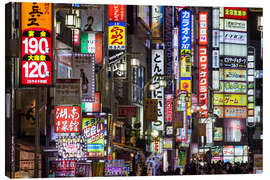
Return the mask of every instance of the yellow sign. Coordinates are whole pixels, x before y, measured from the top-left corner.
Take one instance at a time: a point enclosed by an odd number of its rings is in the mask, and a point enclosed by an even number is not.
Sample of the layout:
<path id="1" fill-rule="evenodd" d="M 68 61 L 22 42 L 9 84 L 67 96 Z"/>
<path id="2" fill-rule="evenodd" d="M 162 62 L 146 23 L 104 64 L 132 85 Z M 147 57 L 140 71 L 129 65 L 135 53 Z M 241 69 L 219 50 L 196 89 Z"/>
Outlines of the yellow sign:
<path id="1" fill-rule="evenodd" d="M 247 95 L 239 94 L 214 94 L 214 105 L 224 105 L 241 106 L 246 106 L 247 104 Z"/>
<path id="2" fill-rule="evenodd" d="M 187 91 L 189 94 L 191 91 L 191 80 L 181 80 L 181 90 L 183 91 Z"/>
<path id="3" fill-rule="evenodd" d="M 111 50 L 124 50 L 126 45 L 126 39 L 125 35 L 126 31 L 125 22 L 109 22 L 108 25 L 108 48 Z"/>
<path id="4" fill-rule="evenodd" d="M 187 55 L 182 55 L 181 58 L 181 77 L 191 77 L 191 56 Z M 189 51 L 190 54 L 190 51 L 188 50 L 185 51 Z"/>
<path id="5" fill-rule="evenodd" d="M 28 2 L 25 2 L 21 3 L 21 29 L 24 30 L 30 28 L 44 28 L 50 30 L 52 29 L 52 4 L 50 3 L 44 3 Z"/>

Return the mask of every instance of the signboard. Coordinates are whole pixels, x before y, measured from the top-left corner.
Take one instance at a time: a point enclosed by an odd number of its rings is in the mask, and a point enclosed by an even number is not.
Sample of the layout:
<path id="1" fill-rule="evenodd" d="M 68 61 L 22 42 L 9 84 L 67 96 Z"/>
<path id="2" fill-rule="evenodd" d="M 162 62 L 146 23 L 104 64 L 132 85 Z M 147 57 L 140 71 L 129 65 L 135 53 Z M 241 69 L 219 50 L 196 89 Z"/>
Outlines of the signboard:
<path id="1" fill-rule="evenodd" d="M 199 47 L 199 103 L 201 107 L 199 115 L 200 119 L 202 117 L 207 118 L 208 116 L 208 66 L 207 68 L 208 64 L 207 47 Z"/>
<path id="2" fill-rule="evenodd" d="M 72 63 L 72 53 L 66 53 L 60 52 L 62 53 L 57 53 L 56 55 L 58 64 L 57 69 L 57 78 L 69 78 L 71 77 Z M 61 41 L 56 41 L 57 43 L 55 44 L 63 44 L 65 43 L 61 43 Z M 59 48 L 66 48 L 66 46 L 62 46 Z"/>
<path id="3" fill-rule="evenodd" d="M 59 171 L 71 171 L 75 170 L 75 166 L 76 162 L 75 160 L 62 160 L 60 161 L 55 161 L 56 165 L 56 169 L 54 170 Z"/>
<path id="4" fill-rule="evenodd" d="M 95 68 L 94 55 L 92 54 L 86 54 L 78 53 L 74 53 L 73 56 L 73 60 L 72 77 L 75 78 L 81 78 L 81 84 L 82 98 L 82 102 L 94 102 L 95 88 Z"/>
<path id="5" fill-rule="evenodd" d="M 242 57 L 236 56 L 238 57 L 230 56 L 224 56 L 220 58 L 220 63 L 221 67 L 230 68 L 245 68 L 246 70 L 247 66 L 247 57 Z"/>
<path id="6" fill-rule="evenodd" d="M 118 61 L 121 56 L 125 54 L 125 51 L 123 50 L 110 50 L 109 53 L 109 63 L 110 65 Z"/>
<path id="7" fill-rule="evenodd" d="M 173 133 L 173 126 L 166 126 L 166 135 L 172 135 Z"/>
<path id="8" fill-rule="evenodd" d="M 104 118 L 87 117 L 83 117 L 85 118 L 82 118 L 82 128 L 83 134 L 85 137 L 87 141 L 87 157 L 92 157 L 103 158 L 104 156 L 104 143 L 105 137 L 104 139 L 105 129 Z"/>
<path id="9" fill-rule="evenodd" d="M 118 118 L 122 118 L 135 117 L 136 119 L 136 112 L 137 114 L 136 107 L 137 106 L 118 106 Z"/>
<path id="10" fill-rule="evenodd" d="M 165 97 L 165 122 L 170 123 L 172 123 L 173 117 L 173 98 L 174 100 L 173 94 L 166 94 Z"/>
<path id="11" fill-rule="evenodd" d="M 101 111 L 100 107 L 101 109 L 101 101 L 100 92 L 95 92 L 95 98 L 94 102 L 82 102 L 82 112 L 95 112 L 99 113 Z"/>
<path id="12" fill-rule="evenodd" d="M 181 52 L 180 50 L 181 57 L 182 55 L 191 54 L 191 11 L 189 10 L 182 10 L 180 11 L 181 17 L 181 21 L 180 25 L 181 29 L 180 36 L 180 46 Z"/>
<path id="13" fill-rule="evenodd" d="M 87 6 L 87 8 L 82 8 L 80 9 L 81 23 L 81 31 L 84 32 L 89 31 L 102 32 L 103 30 L 104 15 L 103 17 L 104 10 L 103 5 L 96 4 L 93 6 Z"/>
<path id="14" fill-rule="evenodd" d="M 108 22 L 108 49 L 111 50 L 125 50 L 126 46 L 126 23 L 124 22 Z"/>
<path id="15" fill-rule="evenodd" d="M 178 58 L 178 49 L 179 45 L 177 44 L 179 44 L 178 39 L 179 39 L 178 37 L 179 35 L 178 30 L 179 30 L 178 28 L 174 28 L 173 31 L 173 67 L 174 77 L 177 81 L 178 80 L 180 75 L 179 71 L 180 73 L 180 68 Z"/>
<path id="16" fill-rule="evenodd" d="M 95 62 L 95 64 L 102 65 L 103 61 L 102 63 L 102 38 L 103 34 L 102 33 L 86 32 L 85 33 L 81 33 L 81 53 L 87 53 L 94 54 Z"/>
<path id="17" fill-rule="evenodd" d="M 247 95 L 245 94 L 214 94 L 214 105 L 223 105 L 240 106 L 246 106 L 247 104 Z"/>
<path id="18" fill-rule="evenodd" d="M 219 85 L 220 81 L 219 80 L 219 71 L 214 71 L 213 69 L 212 74 L 212 86 L 213 90 L 219 90 L 220 86 Z"/>
<path id="19" fill-rule="evenodd" d="M 108 7 L 108 11 L 109 21 L 119 21 L 117 22 L 121 21 L 121 22 L 125 21 L 125 10 L 126 6 L 124 5 L 109 4 Z"/>
<path id="20" fill-rule="evenodd" d="M 247 30 L 247 21 L 243 20 L 227 19 L 220 19 L 220 29 L 223 30 L 239 31 L 243 31 L 246 32 Z"/>
<path id="21" fill-rule="evenodd" d="M 219 50 L 212 50 L 212 67 L 215 68 L 219 68 L 220 64 L 220 61 Z"/>
<path id="22" fill-rule="evenodd" d="M 238 44 L 226 44 L 220 43 L 220 55 L 225 56 L 247 56 L 247 47 L 246 45 Z"/>
<path id="23" fill-rule="evenodd" d="M 153 79 L 152 83 L 159 86 L 152 92 L 152 98 L 154 99 L 158 99 L 158 116 L 157 121 L 156 121 L 152 123 L 152 128 L 158 130 L 163 130 L 164 118 L 164 89 L 158 85 L 160 78 L 161 77 L 155 76 L 157 77 Z M 164 51 L 162 50 L 152 50 L 152 77 L 156 75 L 164 75 Z"/>
<path id="24" fill-rule="evenodd" d="M 146 120 L 147 121 L 157 121 L 158 109 L 158 101 L 157 99 L 145 98 L 144 99 L 144 117 Z"/>
<path id="25" fill-rule="evenodd" d="M 163 36 L 163 6 L 152 6 L 152 37 L 155 38 L 162 38 Z"/>
<path id="26" fill-rule="evenodd" d="M 55 105 L 68 104 L 81 104 L 81 99 L 80 101 L 81 95 L 81 84 L 80 79 L 56 79 L 55 91 L 54 102 Z"/>
<path id="27" fill-rule="evenodd" d="M 227 43 L 246 44 L 247 44 L 247 33 L 241 32 L 225 31 L 219 31 L 220 33 L 220 42 Z"/>
<path id="28" fill-rule="evenodd" d="M 220 83 L 220 87 L 218 92 L 234 93 L 247 93 L 247 83 L 243 82 L 235 82 L 223 81 L 221 82 Z"/>
<path id="29" fill-rule="evenodd" d="M 219 8 L 213 8 L 212 13 L 212 25 L 213 29 L 219 29 Z"/>
<path id="30" fill-rule="evenodd" d="M 245 107 L 232 107 L 224 106 L 226 107 L 220 106 L 214 106 L 214 114 L 218 115 L 219 118 L 246 118 L 247 116 L 247 108 Z M 224 115 L 225 113 L 225 117 Z"/>
<path id="31" fill-rule="evenodd" d="M 151 152 L 159 154 L 163 153 L 162 152 L 162 139 L 159 137 L 158 137 L 154 138 L 154 139 L 151 144 L 152 144 Z"/>
<path id="32" fill-rule="evenodd" d="M 207 45 L 208 43 L 208 12 L 200 12 L 199 15 L 199 45 Z"/>
<path id="33" fill-rule="evenodd" d="M 170 138 L 164 138 L 163 143 L 163 148 L 166 149 L 172 149 L 173 145 L 173 141 L 172 140 L 174 139 Z"/>
<path id="34" fill-rule="evenodd" d="M 232 69 L 219 69 L 220 75 L 220 80 L 238 81 L 246 81 L 247 79 L 246 70 Z"/>
<path id="35" fill-rule="evenodd" d="M 38 3 L 34 2 L 32 3 L 21 3 L 21 68 L 21 85 L 52 85 L 52 3 Z"/>
<path id="36" fill-rule="evenodd" d="M 56 147 L 58 151 L 58 157 L 63 160 L 67 160 L 67 159 L 71 160 L 84 159 L 86 156 L 86 141 L 84 137 L 85 136 L 58 136 L 57 139 L 56 143 Z"/>
<path id="37" fill-rule="evenodd" d="M 214 132 L 214 141 L 222 141 L 223 139 L 223 128 L 221 127 L 214 127 L 213 134 Z"/>
<path id="38" fill-rule="evenodd" d="M 91 175 L 91 165 L 86 163 L 76 163 L 75 172 L 75 177 L 90 177 Z"/>
<path id="39" fill-rule="evenodd" d="M 58 133 L 76 133 L 80 132 L 80 128 L 81 110 L 80 106 L 56 106 L 55 109 L 55 132 Z"/>
<path id="40" fill-rule="evenodd" d="M 220 38 L 219 37 L 220 33 L 219 35 L 219 30 L 212 30 L 212 38 L 213 36 L 212 43 L 212 47 L 217 48 L 219 47 Z"/>
<path id="41" fill-rule="evenodd" d="M 73 29 L 72 32 L 72 39 L 74 46 L 79 46 L 80 44 L 80 30 L 78 29 Z"/>
<path id="42" fill-rule="evenodd" d="M 224 16 L 225 18 L 234 19 L 241 19 L 246 20 L 247 18 L 247 8 L 231 7 L 224 7 Z"/>
<path id="43" fill-rule="evenodd" d="M 226 156 L 234 156 L 234 146 L 224 146 L 223 149 L 223 155 Z"/>

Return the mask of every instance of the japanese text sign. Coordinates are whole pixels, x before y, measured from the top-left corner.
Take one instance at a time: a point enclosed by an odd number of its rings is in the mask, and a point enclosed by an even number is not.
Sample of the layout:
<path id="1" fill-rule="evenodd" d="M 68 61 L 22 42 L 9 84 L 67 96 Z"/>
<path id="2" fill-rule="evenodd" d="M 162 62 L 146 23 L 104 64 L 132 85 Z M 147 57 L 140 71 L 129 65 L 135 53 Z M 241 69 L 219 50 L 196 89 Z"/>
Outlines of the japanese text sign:
<path id="1" fill-rule="evenodd" d="M 230 82 L 224 81 L 226 82 L 220 82 L 220 88 L 218 89 L 221 89 L 217 92 L 221 92 L 236 93 L 246 93 L 247 91 L 247 84 L 244 82 Z"/>
<path id="2" fill-rule="evenodd" d="M 58 133 L 76 133 L 80 132 L 80 124 L 81 114 L 81 110 L 80 106 L 56 106 L 55 109 L 55 132 Z"/>
<path id="3" fill-rule="evenodd" d="M 219 69 L 220 73 L 220 80 L 238 81 L 246 81 L 247 79 L 247 72 L 246 70 L 232 69 Z"/>
<path id="4" fill-rule="evenodd" d="M 108 49 L 111 50 L 125 50 L 126 44 L 126 23 L 124 22 L 109 22 L 108 25 Z"/>
<path id="5" fill-rule="evenodd" d="M 229 68 L 247 68 L 247 57 L 231 56 L 224 56 L 220 58 L 220 64 L 222 67 Z"/>
<path id="6" fill-rule="evenodd" d="M 162 152 L 162 139 L 160 137 L 156 137 L 152 142 L 152 152 L 154 153 L 161 154 Z"/>
<path id="7" fill-rule="evenodd" d="M 214 106 L 214 114 L 218 115 L 218 117 L 223 118 L 246 118 L 247 116 L 247 108 L 245 107 L 240 107 L 228 106 L 222 107 L 224 106 Z M 225 113 L 225 117 L 224 115 Z"/>
<path id="8" fill-rule="evenodd" d="M 61 171 L 66 171 L 75 170 L 75 160 L 67 161 L 69 160 L 63 160 L 59 161 L 56 161 L 56 169 L 54 170 Z"/>
<path id="9" fill-rule="evenodd" d="M 199 45 L 207 45 L 208 43 L 208 12 L 200 12 L 199 15 Z"/>
<path id="10" fill-rule="evenodd" d="M 113 5 L 108 5 L 109 17 L 109 21 L 119 21 L 117 22 L 121 21 L 121 22 L 125 21 L 125 5 L 119 5 L 111 4 Z"/>
<path id="11" fill-rule="evenodd" d="M 207 51 L 207 47 L 199 47 L 199 103 L 201 107 L 200 112 L 200 119 L 202 116 L 203 115 L 205 119 L 206 118 L 208 117 L 208 60 Z"/>
<path id="12" fill-rule="evenodd" d="M 172 123 L 173 117 L 173 101 L 174 97 L 173 99 L 173 94 L 169 94 L 165 95 L 165 121 L 169 123 Z"/>
<path id="13" fill-rule="evenodd" d="M 224 17 L 226 18 L 237 19 L 241 19 L 246 20 L 247 18 L 247 8 L 243 8 L 231 7 L 224 7 Z"/>
<path id="14" fill-rule="evenodd" d="M 247 104 L 247 95 L 245 94 L 214 94 L 214 105 L 224 105 L 241 106 L 246 106 Z"/>
<path id="15" fill-rule="evenodd" d="M 189 10 L 181 10 L 181 27 L 180 38 L 181 36 L 180 43 L 181 55 L 190 54 L 191 50 L 191 11 Z"/>
<path id="16" fill-rule="evenodd" d="M 21 85 L 48 85 L 52 84 L 52 4 L 48 3 L 22 3 L 21 6 Z"/>
<path id="17" fill-rule="evenodd" d="M 119 106 L 118 111 L 118 117 L 136 117 L 136 111 L 137 113 L 136 109 L 136 106 Z"/>

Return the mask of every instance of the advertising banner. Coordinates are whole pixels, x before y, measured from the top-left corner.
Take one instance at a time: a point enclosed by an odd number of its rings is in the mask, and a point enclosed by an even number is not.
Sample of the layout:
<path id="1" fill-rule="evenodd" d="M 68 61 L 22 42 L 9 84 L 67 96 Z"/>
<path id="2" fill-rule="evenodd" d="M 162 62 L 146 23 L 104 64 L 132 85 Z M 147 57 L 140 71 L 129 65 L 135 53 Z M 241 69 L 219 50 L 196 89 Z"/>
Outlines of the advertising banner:
<path id="1" fill-rule="evenodd" d="M 102 53 L 102 38 L 103 34 L 102 33 L 86 32 L 85 33 L 81 33 L 81 53 L 87 53 L 94 54 L 95 60 L 95 64 L 102 65 L 103 62 L 101 61 L 103 60 Z"/>
<path id="2" fill-rule="evenodd" d="M 37 2 L 30 3 L 21 3 L 21 68 L 21 85 L 52 85 L 52 3 L 35 3 Z"/>
<path id="3" fill-rule="evenodd" d="M 200 12 L 199 15 L 199 45 L 207 45 L 208 43 L 208 12 Z"/>
<path id="4" fill-rule="evenodd" d="M 232 107 L 224 106 L 226 107 L 220 106 L 214 106 L 214 114 L 218 115 L 219 118 L 246 118 L 247 116 L 247 108 L 245 107 Z M 224 115 L 225 113 L 225 117 Z"/>
<path id="5" fill-rule="evenodd" d="M 108 7 L 108 11 L 109 21 L 116 21 L 121 22 L 125 21 L 126 18 L 125 13 L 126 6 L 124 5 L 109 4 Z"/>
<path id="6" fill-rule="evenodd" d="M 94 102 L 95 88 L 95 68 L 94 55 L 92 54 L 86 54 L 78 53 L 74 53 L 73 56 L 73 60 L 72 77 L 75 78 L 81 78 L 81 84 L 82 98 L 82 102 Z"/>
<path id="7" fill-rule="evenodd" d="M 247 33 L 241 32 L 225 31 L 219 31 L 220 33 L 220 42 L 227 43 L 246 44 L 247 44 Z"/>
<path id="8" fill-rule="evenodd" d="M 228 68 L 245 68 L 246 70 L 247 66 L 247 57 L 242 57 L 236 56 L 238 57 L 228 56 L 223 56 L 221 57 L 220 58 L 220 63 L 221 67 Z"/>
<path id="9" fill-rule="evenodd" d="M 219 68 L 220 66 L 220 61 L 219 50 L 212 50 L 212 67 L 215 68 Z"/>
<path id="10" fill-rule="evenodd" d="M 146 120 L 147 121 L 157 121 L 158 115 L 158 101 L 157 99 L 145 98 L 144 99 L 144 117 Z"/>
<path id="11" fill-rule="evenodd" d="M 246 32 L 247 30 L 247 21 L 243 20 L 227 19 L 220 19 L 220 29 L 223 30 L 238 31 L 242 31 Z"/>
<path id="12" fill-rule="evenodd" d="M 100 92 L 95 92 L 95 98 L 94 102 L 82 102 L 82 112 L 94 112 L 98 113 L 102 110 L 100 110 L 101 106 L 101 101 Z"/>
<path id="13" fill-rule="evenodd" d="M 220 87 L 218 92 L 234 93 L 247 93 L 247 83 L 243 82 L 232 82 L 222 81 L 224 82 L 220 82 Z"/>
<path id="14" fill-rule="evenodd" d="M 87 8 L 86 9 L 82 9 L 80 10 L 81 16 L 81 31 L 84 32 L 89 31 L 102 32 L 103 30 L 103 11 L 103 5 L 100 5 L 96 4 L 93 6 L 87 6 Z"/>
<path id="15" fill-rule="evenodd" d="M 247 96 L 246 94 L 242 95 L 244 94 L 214 94 L 214 105 L 223 105 L 240 106 L 246 106 L 247 104 Z"/>
<path id="16" fill-rule="evenodd" d="M 136 119 L 136 112 L 137 114 L 136 107 L 137 106 L 125 106 L 121 105 L 121 107 L 119 104 L 118 109 L 118 118 L 122 118 L 135 117 Z"/>
<path id="17" fill-rule="evenodd" d="M 163 36 L 163 6 L 152 6 L 152 37 L 155 38 L 162 38 Z"/>
<path id="18" fill-rule="evenodd" d="M 219 69 L 220 75 L 220 80 L 238 81 L 246 81 L 247 79 L 246 70 L 232 69 Z"/>
<path id="19" fill-rule="evenodd" d="M 199 103 L 201 107 L 199 115 L 201 119 L 201 117 L 207 118 L 208 116 L 208 60 L 207 51 L 207 47 L 199 47 Z"/>
<path id="20" fill-rule="evenodd" d="M 82 118 L 82 128 L 83 134 L 86 138 L 87 142 L 87 157 L 91 157 L 102 158 L 104 157 L 104 139 L 105 129 L 104 118 L 87 117 L 83 117 L 85 118 Z"/>
<path id="21" fill-rule="evenodd" d="M 126 46 L 126 23 L 124 22 L 108 22 L 108 49 L 111 50 L 125 50 Z"/>
<path id="22" fill-rule="evenodd" d="M 225 56 L 247 56 L 247 46 L 242 44 L 226 44 L 220 43 L 220 55 Z"/>
<path id="23" fill-rule="evenodd" d="M 174 97 L 173 96 L 175 95 L 171 94 L 166 94 L 165 97 L 165 122 L 170 123 L 172 123 L 173 117 L 173 101 Z"/>
<path id="24" fill-rule="evenodd" d="M 180 26 L 181 30 L 180 35 L 180 46 L 181 52 L 180 50 L 181 57 L 182 55 L 191 54 L 191 11 L 189 10 L 182 10 L 180 11 L 181 17 L 181 21 Z"/>
<path id="25" fill-rule="evenodd" d="M 213 134 L 214 132 L 214 141 L 222 141 L 223 139 L 223 128 L 221 127 L 214 127 Z"/>
<path id="26" fill-rule="evenodd" d="M 58 133 L 76 133 L 80 132 L 81 114 L 81 110 L 80 106 L 56 106 L 55 109 L 55 132 Z"/>
<path id="27" fill-rule="evenodd" d="M 67 104 L 81 104 L 81 83 L 80 79 L 56 79 L 55 92 L 54 104 L 56 105 Z"/>
<path id="28" fill-rule="evenodd" d="M 164 120 L 164 89 L 158 85 L 160 79 L 161 78 L 157 76 L 157 77 L 153 79 L 152 83 L 159 86 L 152 92 L 152 98 L 154 99 L 158 99 L 158 120 L 152 123 L 152 128 L 158 130 L 163 130 Z M 162 50 L 152 50 L 152 77 L 156 75 L 164 75 L 164 51 Z"/>
<path id="29" fill-rule="evenodd" d="M 246 20 L 247 18 L 247 8 L 231 7 L 224 7 L 224 17 L 230 19 L 241 19 Z"/>
<path id="30" fill-rule="evenodd" d="M 58 157 L 62 160 L 67 160 L 67 159 L 71 160 L 75 160 L 82 159 L 86 158 L 86 141 L 84 137 L 85 136 L 59 136 L 57 137 L 56 146 L 58 153 Z"/>

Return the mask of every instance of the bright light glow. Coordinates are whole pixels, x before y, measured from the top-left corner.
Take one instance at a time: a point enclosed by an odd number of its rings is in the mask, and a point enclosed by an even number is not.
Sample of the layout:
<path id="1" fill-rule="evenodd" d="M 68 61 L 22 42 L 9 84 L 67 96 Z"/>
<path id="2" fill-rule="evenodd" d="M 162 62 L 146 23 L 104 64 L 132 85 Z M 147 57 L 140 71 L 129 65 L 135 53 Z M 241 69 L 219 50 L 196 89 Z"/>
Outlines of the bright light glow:
<path id="1" fill-rule="evenodd" d="M 119 63 L 119 70 L 122 71 L 126 71 L 126 67 L 125 64 L 121 63 L 120 65 Z"/>
<path id="2" fill-rule="evenodd" d="M 134 66 L 139 66 L 140 64 L 140 63 L 139 59 L 135 58 L 132 58 L 131 61 L 131 65 Z"/>
<path id="3" fill-rule="evenodd" d="M 154 84 L 150 84 L 149 86 L 149 90 L 152 91 L 154 91 L 156 89 Z"/>
<path id="4" fill-rule="evenodd" d="M 59 34 L 60 34 L 60 31 L 61 27 L 60 29 L 61 25 L 61 22 L 56 22 L 56 33 Z"/>
<path id="5" fill-rule="evenodd" d="M 166 80 L 160 80 L 159 83 L 160 87 L 166 87 Z"/>
<path id="6" fill-rule="evenodd" d="M 159 133 L 158 131 L 154 129 L 153 131 L 152 129 L 151 136 L 155 138 L 158 137 Z"/>

